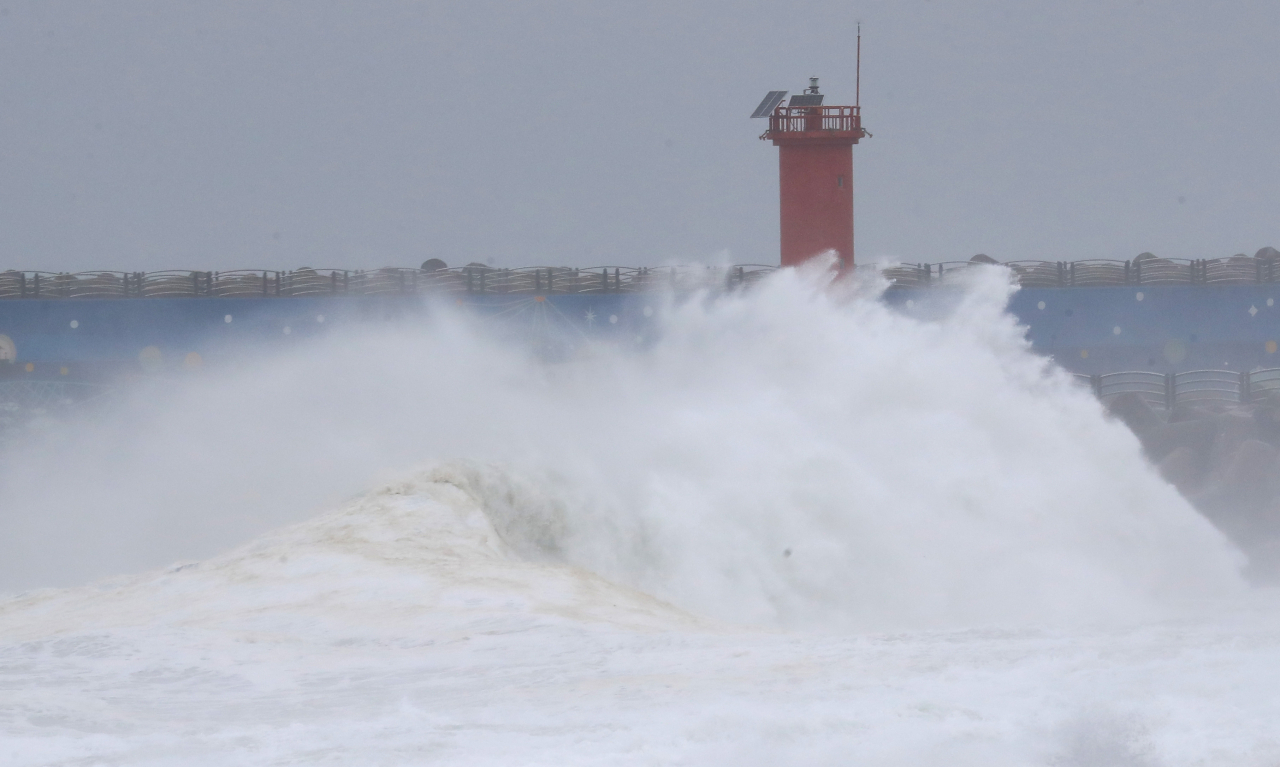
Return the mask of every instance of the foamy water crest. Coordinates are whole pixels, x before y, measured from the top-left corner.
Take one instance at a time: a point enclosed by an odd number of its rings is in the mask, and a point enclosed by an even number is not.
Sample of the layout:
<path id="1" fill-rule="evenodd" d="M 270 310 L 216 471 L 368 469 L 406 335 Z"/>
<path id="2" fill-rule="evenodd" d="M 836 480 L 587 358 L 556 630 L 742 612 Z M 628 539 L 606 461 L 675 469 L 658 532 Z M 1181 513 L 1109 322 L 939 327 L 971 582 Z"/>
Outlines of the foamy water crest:
<path id="1" fill-rule="evenodd" d="M 668 304 L 659 314 L 655 342 L 641 351 L 597 344 L 569 362 L 541 363 L 520 346 L 504 345 L 467 317 L 441 312 L 417 326 L 351 328 L 290 352 L 154 393 L 71 431 L 56 430 L 5 459 L 3 577 L 10 589 L 77 581 L 209 554 L 422 466 L 443 467 L 483 507 L 512 553 L 536 561 L 569 563 L 702 615 L 736 622 L 810 628 L 877 628 L 1147 618 L 1238 591 L 1238 554 L 1143 462 L 1136 440 L 1061 372 L 1031 352 L 1004 306 L 1011 288 L 1002 272 L 992 269 L 973 279 L 959 298 L 928 321 L 906 317 L 876 300 L 874 285 L 828 288 L 822 273 L 781 272 L 751 292 Z"/>

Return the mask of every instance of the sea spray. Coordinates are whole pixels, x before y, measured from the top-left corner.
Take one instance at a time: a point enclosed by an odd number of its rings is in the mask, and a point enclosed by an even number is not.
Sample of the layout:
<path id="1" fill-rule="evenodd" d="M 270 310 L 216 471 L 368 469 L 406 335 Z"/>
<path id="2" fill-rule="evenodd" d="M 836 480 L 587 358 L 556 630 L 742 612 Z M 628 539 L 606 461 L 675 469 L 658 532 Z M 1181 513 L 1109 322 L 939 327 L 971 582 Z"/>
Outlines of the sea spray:
<path id="1" fill-rule="evenodd" d="M 524 458 L 522 465 L 540 465 L 552 486 L 574 493 L 574 501 L 557 503 L 526 495 L 525 509 L 555 509 L 560 556 L 703 613 L 730 620 L 793 626 L 878 627 L 1151 618 L 1188 599 L 1217 598 L 1237 591 L 1239 558 L 1212 528 L 1144 464 L 1128 431 L 1102 417 L 1098 403 L 1045 360 L 1029 353 L 1020 329 L 1001 311 L 1010 289 L 997 269 L 978 276 L 938 322 L 911 321 L 874 300 L 813 290 L 812 276 L 783 273 L 756 293 L 724 298 L 710 306 L 692 302 L 671 312 L 663 342 L 646 355 L 618 355 L 559 372 L 554 391 L 567 400 L 556 412 L 576 416 L 578 445 Z M 599 391 L 618 393 L 622 416 L 589 405 Z M 511 490 L 492 477 L 479 485 L 492 497 L 510 497 Z"/>
<path id="2" fill-rule="evenodd" d="M 449 467 L 517 556 L 578 566 L 705 616 L 744 623 L 830 629 L 1143 619 L 1171 614 L 1190 601 L 1219 599 L 1237 592 L 1239 557 L 1141 458 L 1135 439 L 1048 361 L 1033 354 L 1003 307 L 1011 288 L 1003 271 L 980 270 L 930 319 L 909 318 L 877 301 L 875 285 L 831 286 L 820 272 L 782 271 L 748 292 L 671 301 L 656 315 L 655 340 L 643 349 L 594 344 L 568 362 L 542 363 L 526 349 L 496 340 L 466 315 L 441 310 L 429 324 L 347 328 L 289 354 L 204 377 L 77 428 L 76 438 L 29 445 L 8 455 L 3 471 L 4 579 L 12 588 L 63 582 L 209 554 L 275 524 L 295 520 L 383 479 L 425 464 Z"/>

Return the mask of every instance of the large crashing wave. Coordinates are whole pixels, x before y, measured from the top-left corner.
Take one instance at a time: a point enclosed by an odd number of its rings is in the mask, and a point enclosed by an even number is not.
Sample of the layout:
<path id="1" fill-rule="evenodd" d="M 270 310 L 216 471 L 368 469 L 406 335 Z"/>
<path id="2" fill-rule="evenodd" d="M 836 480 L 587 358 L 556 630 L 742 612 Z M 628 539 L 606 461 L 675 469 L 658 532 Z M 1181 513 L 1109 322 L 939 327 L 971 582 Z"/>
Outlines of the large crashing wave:
<path id="1" fill-rule="evenodd" d="M 660 313 L 660 339 L 643 352 L 598 346 L 572 362 L 548 365 L 493 340 L 462 316 L 440 316 L 428 328 L 352 329 L 280 359 L 197 383 L 66 442 L 31 447 L 11 460 L 4 479 L 4 519 L 35 557 L 8 543 L 9 579 L 34 571 L 53 581 L 75 563 L 87 574 L 198 553 L 351 492 L 396 468 L 431 463 L 481 508 L 508 550 L 530 562 L 568 563 L 705 616 L 788 627 L 873 628 L 1151 618 L 1191 601 L 1220 598 L 1238 590 L 1238 555 L 1142 459 L 1135 439 L 1050 363 L 1032 354 L 1004 307 L 1011 289 L 1002 271 L 981 272 L 935 320 L 913 319 L 885 307 L 868 287 L 831 289 L 817 272 L 782 271 L 749 292 L 669 306 Z"/>
<path id="2" fill-rule="evenodd" d="M 92 632 L 132 626 L 175 626 L 236 632 L 254 641 L 328 643 L 369 646 L 443 643 L 478 633 L 510 633 L 554 625 L 577 628 L 594 624 L 636 630 L 696 627 L 699 622 L 671 606 L 581 570 L 522 556 L 506 544 L 469 488 L 474 475 L 465 469 L 438 466 L 386 485 L 313 519 L 272 531 L 226 553 L 203 561 L 180 563 L 156 572 L 103 580 L 88 588 L 36 591 L 0 603 L 0 634 L 9 640 L 41 638 L 69 630 Z M 527 542 L 538 540 L 528 521 L 507 520 L 503 532 Z"/>

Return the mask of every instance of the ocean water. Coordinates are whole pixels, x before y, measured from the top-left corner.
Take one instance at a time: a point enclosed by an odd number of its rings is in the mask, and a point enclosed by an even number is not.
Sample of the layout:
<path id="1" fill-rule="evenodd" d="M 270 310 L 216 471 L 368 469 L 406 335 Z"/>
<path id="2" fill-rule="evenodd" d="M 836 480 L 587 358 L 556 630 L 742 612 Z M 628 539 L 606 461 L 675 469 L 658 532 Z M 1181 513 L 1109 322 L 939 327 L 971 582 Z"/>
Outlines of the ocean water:
<path id="1" fill-rule="evenodd" d="M 0 475 L 0 586 L 13 595 L 0 602 L 0 763 L 20 765 L 570 764 L 1173 765 L 1280 763 L 1280 625 L 1275 594 L 1242 582 L 1243 557 L 1147 465 L 1133 436 L 1048 362 L 1032 354 L 1003 308 L 1011 287 L 997 269 L 973 276 L 957 298 L 922 321 L 885 308 L 874 284 L 833 285 L 817 270 L 781 273 L 747 294 L 657 304 L 657 336 L 640 348 L 587 347 L 573 361 L 543 362 L 464 317 L 443 313 L 418 327 L 349 328 L 270 360 L 250 354 L 232 369 L 144 392 L 93 418 L 42 430 L 5 455 Z"/>

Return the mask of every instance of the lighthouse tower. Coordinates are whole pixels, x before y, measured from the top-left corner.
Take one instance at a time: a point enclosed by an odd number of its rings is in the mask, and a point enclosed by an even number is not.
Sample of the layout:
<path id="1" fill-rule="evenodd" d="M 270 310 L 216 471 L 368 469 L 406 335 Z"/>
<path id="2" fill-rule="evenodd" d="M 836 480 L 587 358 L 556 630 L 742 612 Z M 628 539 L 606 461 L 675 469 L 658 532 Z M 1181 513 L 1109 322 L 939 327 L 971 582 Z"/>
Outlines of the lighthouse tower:
<path id="1" fill-rule="evenodd" d="M 779 147 L 781 259 L 782 266 L 794 266 L 827 251 L 835 251 L 842 267 L 852 266 L 854 258 L 852 146 L 869 135 L 861 126 L 860 106 L 824 106 L 817 78 L 810 78 L 810 86 L 801 94 L 793 95 L 786 106 L 780 105 L 788 92 L 771 91 L 751 117 L 769 118 L 769 127 L 761 137 Z"/>

